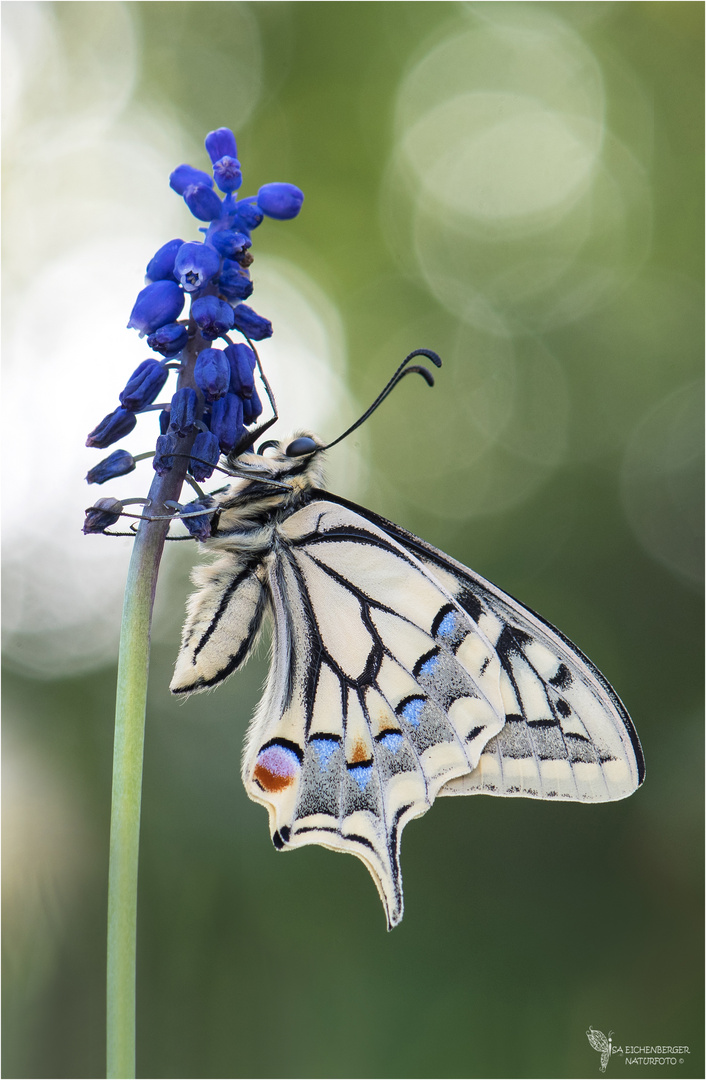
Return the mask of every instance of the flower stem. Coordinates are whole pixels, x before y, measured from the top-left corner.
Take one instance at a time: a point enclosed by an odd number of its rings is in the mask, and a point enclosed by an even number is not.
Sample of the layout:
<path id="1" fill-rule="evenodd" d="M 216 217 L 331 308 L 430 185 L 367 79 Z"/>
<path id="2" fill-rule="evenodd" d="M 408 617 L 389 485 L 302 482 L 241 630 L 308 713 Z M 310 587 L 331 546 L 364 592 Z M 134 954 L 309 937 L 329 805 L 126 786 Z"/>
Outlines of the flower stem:
<path id="1" fill-rule="evenodd" d="M 136 535 L 128 572 L 121 630 L 116 702 L 108 893 L 107 986 L 107 1077 L 111 1080 L 132 1080 L 135 1076 L 137 884 L 143 759 L 151 620 L 159 566 L 169 525 L 169 520 L 142 520 Z M 168 515 L 165 501 L 178 499 L 185 475 L 188 456 L 182 456 L 165 476 L 154 479 L 149 492 L 149 516 Z M 188 383 L 199 342 L 194 342 L 189 350 L 180 382 Z M 183 454 L 189 455 L 195 434 L 183 439 Z"/>
<path id="2" fill-rule="evenodd" d="M 144 736 L 149 658 L 149 642 L 153 596 L 167 522 L 153 522 L 150 528 L 142 528 L 135 541 L 128 574 L 122 623 L 117 687 L 108 898 L 107 1014 L 107 1078 L 130 1078 L 135 1077 L 135 1005 L 137 878 Z"/>

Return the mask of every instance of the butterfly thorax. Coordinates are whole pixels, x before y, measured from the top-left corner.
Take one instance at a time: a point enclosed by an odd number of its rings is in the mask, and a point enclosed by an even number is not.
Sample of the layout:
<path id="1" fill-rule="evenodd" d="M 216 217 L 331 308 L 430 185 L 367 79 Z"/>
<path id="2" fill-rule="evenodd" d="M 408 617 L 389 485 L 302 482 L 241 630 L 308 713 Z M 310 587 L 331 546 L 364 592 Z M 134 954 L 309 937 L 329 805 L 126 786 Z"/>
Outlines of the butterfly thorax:
<path id="1" fill-rule="evenodd" d="M 221 550 L 237 547 L 239 551 L 270 550 L 275 542 L 279 524 L 308 501 L 312 490 L 323 486 L 323 466 L 321 452 L 297 457 L 286 456 L 286 448 L 292 444 L 292 440 L 285 440 L 267 454 L 247 453 L 227 462 L 236 477 L 235 482 L 215 497 L 220 511 L 214 523 L 212 538 L 205 543 L 212 549 Z M 302 434 L 313 439 L 307 432 Z"/>

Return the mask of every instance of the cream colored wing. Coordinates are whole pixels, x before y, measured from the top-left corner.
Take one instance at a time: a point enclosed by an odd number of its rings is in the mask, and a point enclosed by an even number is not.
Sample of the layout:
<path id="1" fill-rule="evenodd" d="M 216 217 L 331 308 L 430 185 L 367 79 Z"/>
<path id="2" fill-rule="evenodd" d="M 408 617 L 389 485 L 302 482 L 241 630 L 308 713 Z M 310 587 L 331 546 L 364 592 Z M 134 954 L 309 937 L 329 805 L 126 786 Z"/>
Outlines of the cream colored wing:
<path id="1" fill-rule="evenodd" d="M 263 585 L 267 574 L 261 557 L 226 551 L 215 563 L 194 569 L 192 579 L 198 590 L 189 598 L 181 646 L 170 688 L 174 694 L 185 695 L 211 688 L 226 678 L 245 663 L 257 640 L 267 604 L 267 594 Z"/>
<path id="2" fill-rule="evenodd" d="M 243 767 L 244 784 L 251 797 L 268 808 L 274 844 L 283 849 L 314 843 L 357 855 L 368 867 L 381 895 L 391 927 L 401 919 L 403 906 L 399 854 L 401 831 L 409 820 L 426 812 L 444 785 L 475 770 L 486 744 L 504 725 L 500 661 L 487 636 L 439 580 L 381 528 L 344 506 L 322 498 L 295 512 L 279 526 L 277 556 L 270 561 L 266 585 L 274 614 L 273 661 L 267 688 L 249 733 Z"/>
<path id="3" fill-rule="evenodd" d="M 638 736 L 626 709 L 606 679 L 582 652 L 550 624 L 469 569 L 403 529 L 364 510 L 367 518 L 421 561 L 427 572 L 457 600 L 493 647 L 500 666 L 500 687 L 505 723 L 501 731 L 485 745 L 477 768 L 448 782 L 439 795 L 484 794 L 586 802 L 603 802 L 625 798 L 638 788 L 644 778 L 644 760 Z"/>

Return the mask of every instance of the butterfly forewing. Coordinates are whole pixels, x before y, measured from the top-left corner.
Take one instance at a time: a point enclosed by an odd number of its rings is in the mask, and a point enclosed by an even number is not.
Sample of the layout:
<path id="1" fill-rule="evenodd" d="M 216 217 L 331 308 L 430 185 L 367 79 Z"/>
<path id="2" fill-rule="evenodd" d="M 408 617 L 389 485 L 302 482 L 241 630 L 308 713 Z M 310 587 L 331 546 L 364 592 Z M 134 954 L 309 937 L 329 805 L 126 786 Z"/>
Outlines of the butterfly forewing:
<path id="1" fill-rule="evenodd" d="M 317 843 L 359 855 L 371 870 L 393 926 L 403 914 L 398 845 L 405 822 L 425 812 L 446 782 L 476 769 L 484 745 L 503 728 L 504 718 L 498 656 L 471 617 L 417 559 L 375 525 L 348 508 L 317 500 L 288 517 L 279 530 L 281 556 L 270 564 L 268 586 L 273 598 L 275 633 L 272 670 L 263 703 L 251 729 L 244 762 L 244 780 L 250 796 L 268 807 L 274 841 L 279 847 Z"/>
<path id="2" fill-rule="evenodd" d="M 644 776 L 644 760 L 635 729 L 619 697 L 594 665 L 562 634 L 527 608 L 461 564 L 406 531 L 373 515 L 368 516 L 419 559 L 432 577 L 438 580 L 475 619 L 480 630 L 491 642 L 501 667 L 500 686 L 506 722 L 500 733 L 486 744 L 476 770 L 448 782 L 439 794 L 452 795 L 480 793 L 599 803 L 624 798 L 637 789 Z"/>
<path id="3" fill-rule="evenodd" d="M 207 689 L 221 681 L 245 663 L 258 637 L 267 605 L 267 594 L 264 589 L 265 569 L 261 559 L 253 556 L 241 556 L 227 550 L 219 560 L 209 566 L 197 567 L 191 575 L 197 590 L 188 600 L 187 615 L 182 636 L 182 643 L 170 689 L 177 694 L 186 694 Z"/>

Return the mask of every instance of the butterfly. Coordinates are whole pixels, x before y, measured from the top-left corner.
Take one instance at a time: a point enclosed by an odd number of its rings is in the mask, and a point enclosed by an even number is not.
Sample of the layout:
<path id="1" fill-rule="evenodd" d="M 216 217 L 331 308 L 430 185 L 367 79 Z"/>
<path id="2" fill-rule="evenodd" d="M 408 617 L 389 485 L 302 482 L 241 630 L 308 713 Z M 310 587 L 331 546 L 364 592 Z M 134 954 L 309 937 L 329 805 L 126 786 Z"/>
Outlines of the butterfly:
<path id="1" fill-rule="evenodd" d="M 612 1041 L 612 1031 L 607 1038 L 600 1030 L 590 1027 L 586 1034 L 589 1042 L 593 1049 L 601 1053 L 601 1062 L 600 1069 L 601 1073 L 605 1073 L 611 1053 Z"/>
<path id="2" fill-rule="evenodd" d="M 196 570 L 171 691 L 182 696 L 215 687 L 247 662 L 268 616 L 273 626 L 271 666 L 264 693 L 246 737 L 241 775 L 249 797 L 267 807 L 274 846 L 285 851 L 313 843 L 359 856 L 372 874 L 392 929 L 404 913 L 399 845 L 405 824 L 426 812 L 437 796 L 484 794 L 589 802 L 622 799 L 641 784 L 645 766 L 638 737 L 622 702 L 593 664 L 560 631 L 468 568 L 399 526 L 323 488 L 323 444 L 314 434 L 231 453 L 226 466 L 234 481 L 213 496 L 214 516 L 206 548 L 217 560 Z M 403 376 L 416 371 L 434 384 L 428 369 L 406 364 L 419 353 L 442 363 L 429 349 L 410 354 L 367 412 L 337 442 L 364 421 Z"/>

